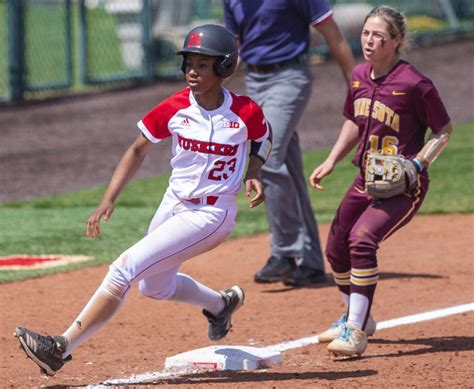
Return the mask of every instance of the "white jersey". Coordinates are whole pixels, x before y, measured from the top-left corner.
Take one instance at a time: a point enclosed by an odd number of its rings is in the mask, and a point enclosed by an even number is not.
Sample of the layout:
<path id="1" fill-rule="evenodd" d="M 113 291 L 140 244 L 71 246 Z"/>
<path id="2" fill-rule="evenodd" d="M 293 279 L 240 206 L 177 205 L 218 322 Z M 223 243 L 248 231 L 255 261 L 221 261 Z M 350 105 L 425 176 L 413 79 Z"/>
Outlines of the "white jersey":
<path id="1" fill-rule="evenodd" d="M 261 142 L 269 136 L 269 129 L 261 108 L 248 97 L 237 95 L 223 88 L 224 96 L 224 103 L 214 111 L 207 111 L 198 104 L 189 88 L 185 88 L 162 102 L 143 117 L 137 124 L 142 133 L 150 142 L 157 143 L 170 136 L 172 137 L 172 150 L 170 188 L 178 198 L 186 199 L 233 194 L 240 192 L 246 161 L 248 139 Z"/>

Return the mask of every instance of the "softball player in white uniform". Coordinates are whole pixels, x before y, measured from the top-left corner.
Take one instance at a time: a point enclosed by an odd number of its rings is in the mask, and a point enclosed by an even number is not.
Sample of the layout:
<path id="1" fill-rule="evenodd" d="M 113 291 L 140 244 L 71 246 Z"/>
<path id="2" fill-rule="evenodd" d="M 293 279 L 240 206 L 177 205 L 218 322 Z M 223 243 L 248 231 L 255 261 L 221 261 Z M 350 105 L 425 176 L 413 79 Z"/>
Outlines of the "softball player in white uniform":
<path id="1" fill-rule="evenodd" d="M 87 221 L 86 236 L 95 237 L 100 234 L 100 221 L 103 216 L 107 221 L 113 212 L 115 200 L 140 166 L 152 145 L 168 137 L 172 137 L 171 175 L 168 188 L 158 209 L 150 224 L 147 235 L 127 250 L 112 263 L 103 282 L 71 326 L 60 336 L 43 336 L 23 327 L 17 327 L 15 332 L 25 353 L 40 366 L 42 373 L 54 375 L 70 357 L 71 353 L 84 342 L 114 315 L 122 304 L 131 286 L 137 283 L 142 294 L 157 300 L 167 299 L 189 303 L 201 307 L 209 322 L 208 335 L 211 340 L 221 340 L 231 328 L 231 316 L 244 303 L 244 292 L 238 285 L 218 293 L 179 271 L 183 262 L 220 244 L 231 232 L 235 224 L 237 211 L 236 196 L 240 190 L 245 168 L 248 140 L 252 143 L 245 181 L 247 196 L 255 193 L 249 205 L 253 207 L 264 201 L 263 187 L 260 181 L 260 170 L 271 149 L 270 137 L 271 133 L 260 107 L 247 97 L 237 95 L 223 88 L 221 82 L 235 70 L 238 54 L 236 42 L 225 28 L 213 25 L 195 27 L 187 36 L 183 48 L 178 54 L 183 55 L 183 68 L 188 87 L 176 93 L 158 105 L 137 123 L 141 133 L 123 156 L 99 205 Z"/>

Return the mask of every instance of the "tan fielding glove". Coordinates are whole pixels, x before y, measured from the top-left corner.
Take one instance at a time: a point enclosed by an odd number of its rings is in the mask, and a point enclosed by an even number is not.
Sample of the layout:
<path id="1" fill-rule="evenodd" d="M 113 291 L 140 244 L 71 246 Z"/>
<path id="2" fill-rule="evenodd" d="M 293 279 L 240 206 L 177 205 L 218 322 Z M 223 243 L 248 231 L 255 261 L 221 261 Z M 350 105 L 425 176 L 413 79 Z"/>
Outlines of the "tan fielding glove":
<path id="1" fill-rule="evenodd" d="M 365 179 L 366 190 L 368 194 L 378 198 L 389 198 L 403 193 L 407 193 L 416 183 L 418 175 L 417 169 L 412 161 L 406 159 L 402 156 L 383 155 L 377 152 L 368 152 L 366 160 Z"/>

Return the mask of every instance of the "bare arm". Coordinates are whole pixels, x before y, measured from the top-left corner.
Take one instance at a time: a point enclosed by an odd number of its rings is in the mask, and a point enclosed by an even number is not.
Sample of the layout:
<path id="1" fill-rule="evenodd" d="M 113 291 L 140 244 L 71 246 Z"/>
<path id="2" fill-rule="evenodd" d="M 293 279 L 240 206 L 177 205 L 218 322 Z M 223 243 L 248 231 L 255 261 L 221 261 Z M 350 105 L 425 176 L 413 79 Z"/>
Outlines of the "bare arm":
<path id="1" fill-rule="evenodd" d="M 319 25 L 313 26 L 317 31 L 322 34 L 329 48 L 331 53 L 335 58 L 341 70 L 348 86 L 350 82 L 352 69 L 354 65 L 354 60 L 352 52 L 347 42 L 333 18 L 330 19 Z"/>
<path id="2" fill-rule="evenodd" d="M 337 163 L 345 157 L 354 147 L 359 141 L 358 127 L 352 120 L 346 120 L 341 129 L 339 136 L 328 157 L 322 164 L 315 168 L 309 179 L 311 187 L 321 190 L 325 189 L 320 183 L 323 178 L 331 173 Z"/>
<path id="3" fill-rule="evenodd" d="M 86 227 L 86 236 L 94 237 L 100 234 L 100 219 L 105 216 L 106 222 L 113 213 L 115 201 L 122 191 L 141 165 L 146 156 L 150 150 L 152 144 L 140 134 L 125 152 L 115 170 L 107 189 L 98 206 L 87 220 Z"/>
<path id="4" fill-rule="evenodd" d="M 416 159 L 421 162 L 424 168 L 428 168 L 440 154 L 447 145 L 449 141 L 449 138 L 452 132 L 452 125 L 449 121 L 441 130 L 438 134 L 432 134 L 424 146 L 417 155 Z"/>
<path id="5" fill-rule="evenodd" d="M 254 197 L 250 199 L 250 208 L 254 208 L 263 202 L 265 198 L 264 193 L 263 185 L 261 181 L 261 168 L 263 165 L 263 161 L 259 158 L 253 155 L 250 155 L 246 174 L 244 179 L 246 192 L 246 197 L 251 197 L 251 192 L 253 191 L 256 193 Z"/>
<path id="6" fill-rule="evenodd" d="M 271 126 L 268 124 L 268 137 L 261 142 L 251 141 L 251 148 L 247 170 L 244 180 L 246 189 L 246 196 L 251 197 L 252 190 L 256 192 L 256 194 L 250 201 L 250 208 L 257 206 L 263 202 L 265 198 L 263 185 L 261 181 L 261 169 L 263 165 L 268 158 L 270 154 L 272 146 L 272 140 L 273 136 Z"/>

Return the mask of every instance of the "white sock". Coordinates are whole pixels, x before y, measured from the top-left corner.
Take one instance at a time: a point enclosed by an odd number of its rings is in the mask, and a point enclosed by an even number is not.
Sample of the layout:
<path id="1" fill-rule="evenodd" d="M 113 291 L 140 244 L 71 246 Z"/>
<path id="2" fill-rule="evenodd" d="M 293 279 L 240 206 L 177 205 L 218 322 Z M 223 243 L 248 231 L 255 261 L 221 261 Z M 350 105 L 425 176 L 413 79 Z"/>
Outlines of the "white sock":
<path id="1" fill-rule="evenodd" d="M 344 304 L 347 308 L 349 305 L 349 295 L 340 291 L 340 294 L 342 298 Z"/>
<path id="2" fill-rule="evenodd" d="M 208 311 L 214 315 L 216 315 L 224 309 L 225 305 L 220 293 L 217 292 L 202 284 L 190 277 L 182 273 L 177 273 L 177 285 L 175 294 L 169 299 L 172 300 L 187 303 L 198 306 Z"/>
<path id="3" fill-rule="evenodd" d="M 367 297 L 361 294 L 357 293 L 351 293 L 350 296 L 349 313 L 347 322 L 353 324 L 356 328 L 361 329 L 362 327 L 368 311 L 369 301 Z"/>
<path id="4" fill-rule="evenodd" d="M 124 298 L 117 297 L 104 287 L 103 283 L 97 290 L 88 302 L 74 322 L 70 326 L 63 335 L 67 340 L 67 344 L 66 351 L 63 355 L 64 358 L 71 354 L 74 350 L 82 344 L 103 326 L 107 322 L 111 319 L 122 305 Z"/>

